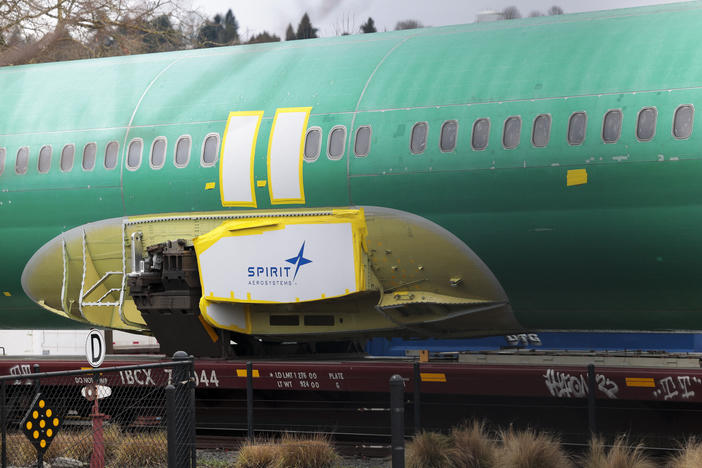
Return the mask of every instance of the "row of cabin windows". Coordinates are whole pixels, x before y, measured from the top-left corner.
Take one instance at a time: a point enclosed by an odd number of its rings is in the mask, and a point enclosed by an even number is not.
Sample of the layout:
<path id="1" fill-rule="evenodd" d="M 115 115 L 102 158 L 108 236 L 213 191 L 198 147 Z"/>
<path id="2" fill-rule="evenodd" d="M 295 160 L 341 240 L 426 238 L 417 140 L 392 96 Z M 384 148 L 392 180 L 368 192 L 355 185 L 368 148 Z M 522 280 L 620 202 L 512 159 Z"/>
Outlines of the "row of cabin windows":
<path id="1" fill-rule="evenodd" d="M 346 126 L 339 125 L 332 128 L 329 133 L 327 143 L 327 157 L 331 160 L 340 160 L 343 156 L 345 151 L 346 141 Z M 304 159 L 310 163 L 317 160 L 321 152 L 322 131 L 320 127 L 311 127 L 307 132 L 305 138 L 304 153 Z M 366 125 L 359 127 L 356 131 L 354 147 L 354 153 L 356 157 L 364 157 L 368 155 L 370 151 L 371 139 L 371 127 Z"/>
<path id="2" fill-rule="evenodd" d="M 674 114 L 672 134 L 677 139 L 686 139 L 691 136 L 693 125 L 694 109 L 692 105 L 686 104 L 678 107 Z M 638 114 L 636 128 L 636 136 L 639 141 L 649 141 L 654 138 L 657 122 L 657 111 L 655 107 L 643 107 Z M 621 110 L 614 109 L 606 112 L 603 117 L 601 138 L 606 143 L 616 143 L 621 135 L 623 115 Z M 576 146 L 582 144 L 586 138 L 587 113 L 583 111 L 571 114 L 568 125 L 567 140 L 570 145 Z M 551 118 L 550 114 L 540 114 L 533 119 L 531 140 L 534 147 L 546 147 L 550 140 Z M 502 144 L 505 149 L 514 149 L 520 144 L 522 122 L 520 116 L 510 116 L 503 123 Z M 471 140 L 472 150 L 484 150 L 488 145 L 490 129 L 490 118 L 479 118 L 473 124 Z M 442 152 L 450 152 L 455 149 L 458 135 L 458 121 L 449 119 L 442 124 L 439 144 Z M 425 151 L 428 134 L 428 122 L 418 122 L 413 127 L 410 140 L 410 149 L 413 154 L 420 154 Z"/>
<path id="3" fill-rule="evenodd" d="M 694 109 L 692 105 L 686 104 L 675 109 L 672 132 L 675 139 L 685 139 L 690 137 L 693 127 Z M 657 111 L 655 107 L 643 107 L 637 115 L 636 136 L 639 141 L 649 141 L 654 137 L 657 120 Z M 621 135 L 623 115 L 620 109 L 606 111 L 603 117 L 601 138 L 606 143 L 616 143 Z M 587 113 L 578 111 L 570 115 L 566 139 L 570 145 L 580 145 L 585 141 L 587 124 Z M 541 114 L 534 117 L 531 139 L 534 147 L 546 147 L 550 139 L 551 119 L 550 114 Z M 327 157 L 331 160 L 338 160 L 343 157 L 346 139 L 346 126 L 340 125 L 332 128 L 329 133 L 327 147 Z M 505 149 L 515 149 L 520 143 L 522 122 L 520 116 L 510 116 L 504 121 L 502 142 Z M 473 150 L 484 150 L 488 145 L 490 129 L 490 118 L 479 118 L 473 123 L 471 143 Z M 305 135 L 304 160 L 311 162 L 317 160 L 321 152 L 321 127 L 311 127 Z M 441 152 L 451 152 L 456 148 L 458 133 L 458 121 L 449 120 L 442 123 L 439 144 Z M 201 165 L 207 167 L 215 164 L 218 158 L 219 136 L 216 132 L 206 136 L 202 146 Z M 410 141 L 410 149 L 413 154 L 422 154 L 425 150 L 428 137 L 428 122 L 418 122 L 413 126 Z M 149 162 L 152 169 L 161 169 L 166 162 L 167 139 L 161 136 L 154 139 L 151 146 Z M 356 132 L 353 152 L 357 158 L 369 155 L 371 142 L 371 126 L 360 126 Z M 174 164 L 181 169 L 189 163 L 192 142 L 189 134 L 178 138 L 174 151 Z M 128 144 L 126 167 L 135 171 L 141 164 L 143 149 L 143 139 L 135 138 Z M 111 140 L 106 146 L 104 156 L 104 167 L 109 170 L 116 168 L 120 143 Z M 63 147 L 59 164 L 62 172 L 69 172 L 73 168 L 75 156 L 75 145 L 68 144 Z M 97 144 L 89 143 L 83 147 L 82 170 L 89 171 L 94 168 L 97 156 Z M 49 144 L 40 148 L 37 166 L 39 173 L 49 173 L 53 149 Z M 19 149 L 16 156 L 15 172 L 21 175 L 27 173 L 29 160 L 29 147 L 24 146 Z M 0 148 L 0 175 L 5 170 L 6 148 Z"/>
<path id="4" fill-rule="evenodd" d="M 677 139 L 685 139 L 691 136 L 693 125 L 694 109 L 692 105 L 680 105 L 675 111 L 673 123 L 673 136 Z M 657 120 L 657 111 L 655 107 L 643 107 L 638 114 L 636 128 L 636 136 L 639 141 L 649 141 L 654 137 Z M 614 109 L 606 112 L 603 117 L 601 138 L 606 143 L 616 143 L 621 135 L 623 117 L 622 110 Z M 571 114 L 568 125 L 567 140 L 570 145 L 576 146 L 582 144 L 586 138 L 587 114 L 584 110 Z M 549 143 L 552 120 L 550 114 L 541 114 L 534 117 L 531 139 L 534 147 L 545 147 Z M 502 141 L 504 149 L 514 149 L 520 144 L 522 121 L 520 116 L 510 116 L 504 121 Z M 331 161 L 343 158 L 346 136 L 346 126 L 336 126 L 329 131 L 327 150 L 327 156 Z M 473 124 L 471 139 L 472 149 L 478 151 L 485 149 L 488 145 L 490 130 L 490 118 L 479 118 Z M 458 120 L 449 120 L 442 123 L 439 144 L 441 152 L 451 152 L 456 148 L 458 135 Z M 317 160 L 321 152 L 321 127 L 312 127 L 307 131 L 304 149 L 304 159 L 311 162 Z M 413 126 L 410 141 L 410 151 L 414 154 L 420 154 L 425 151 L 428 137 L 428 122 L 418 122 Z M 371 126 L 362 126 L 357 129 L 354 145 L 354 153 L 357 158 L 369 155 L 371 138 Z"/>
<path id="5" fill-rule="evenodd" d="M 219 137 L 218 133 L 211 133 L 206 136 L 203 143 L 201 155 L 201 165 L 205 167 L 213 166 L 218 159 Z M 186 167 L 190 160 L 191 146 L 191 139 L 190 135 L 184 135 L 177 140 L 174 151 L 174 165 L 179 168 Z M 152 169 L 159 169 L 164 166 L 166 159 L 167 141 L 165 137 L 158 137 L 152 142 L 149 161 Z M 127 168 L 135 171 L 141 164 L 143 145 L 143 139 L 135 138 L 128 144 L 127 159 Z M 61 172 L 70 172 L 73 168 L 76 155 L 76 149 L 74 144 L 66 144 L 61 151 L 59 165 Z M 83 147 L 81 167 L 85 171 L 92 171 L 96 165 L 97 155 L 97 143 L 88 143 Z M 105 169 L 112 170 L 117 167 L 119 155 L 119 143 L 115 141 L 110 141 L 105 148 L 103 164 Z M 37 169 L 39 173 L 44 174 L 49 172 L 51 168 L 53 149 L 51 145 L 45 145 L 40 148 L 37 163 Z M 15 174 L 22 175 L 28 173 L 29 163 L 29 147 L 23 146 L 17 150 L 15 165 Z M 0 175 L 4 172 L 6 157 L 6 149 L 0 147 Z"/>

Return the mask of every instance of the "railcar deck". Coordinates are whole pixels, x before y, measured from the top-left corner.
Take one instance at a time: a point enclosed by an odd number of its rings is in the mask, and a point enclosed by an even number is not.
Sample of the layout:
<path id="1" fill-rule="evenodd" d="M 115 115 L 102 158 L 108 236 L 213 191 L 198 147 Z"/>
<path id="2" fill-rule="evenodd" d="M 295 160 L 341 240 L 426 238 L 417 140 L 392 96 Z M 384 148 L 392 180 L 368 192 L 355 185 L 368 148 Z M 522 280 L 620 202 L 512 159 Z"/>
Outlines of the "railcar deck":
<path id="1" fill-rule="evenodd" d="M 389 378 L 396 373 L 406 381 L 407 434 L 413 431 L 414 388 L 418 383 L 421 391 L 421 423 L 423 428 L 443 430 L 472 418 L 483 418 L 495 426 L 534 427 L 558 432 L 566 442 L 581 443 L 588 438 L 588 364 L 594 364 L 597 425 L 600 433 L 610 435 L 625 432 L 636 438 L 643 438 L 649 446 L 670 447 L 699 430 L 702 407 L 702 354 L 681 354 L 630 352 L 604 353 L 524 351 L 445 353 L 431 357 L 437 359 L 419 363 L 419 381 L 415 379 L 415 359 L 372 359 L 364 358 L 329 360 L 252 360 L 254 395 L 254 427 L 259 432 L 324 432 L 349 437 L 366 437 L 369 442 L 380 441 L 389 435 Z M 246 360 L 197 359 L 195 365 L 198 434 L 237 434 L 246 432 Z M 38 363 L 41 372 L 86 368 L 88 364 L 80 357 L 0 357 L 0 375 L 17 375 L 16 386 L 26 383 L 22 375 L 32 372 Z M 150 386 L 164 369 L 122 371 L 107 383 L 116 393 L 122 387 Z M 122 366 L 169 359 L 164 356 L 121 356 L 108 356 L 102 367 Z"/>

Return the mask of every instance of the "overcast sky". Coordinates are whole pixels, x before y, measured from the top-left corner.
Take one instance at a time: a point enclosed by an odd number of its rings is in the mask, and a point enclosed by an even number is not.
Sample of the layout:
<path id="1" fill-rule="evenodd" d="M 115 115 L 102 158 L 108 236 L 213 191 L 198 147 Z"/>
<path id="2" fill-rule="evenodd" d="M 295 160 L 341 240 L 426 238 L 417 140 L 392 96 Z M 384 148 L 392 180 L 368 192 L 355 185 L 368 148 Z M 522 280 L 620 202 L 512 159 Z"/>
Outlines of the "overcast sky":
<path id="1" fill-rule="evenodd" d="M 288 23 L 292 23 L 295 29 L 304 11 L 309 13 L 313 26 L 319 28 L 321 36 L 333 36 L 345 30 L 357 31 L 359 27 L 369 17 L 373 18 L 379 31 L 392 30 L 398 21 L 408 19 L 417 19 L 425 25 L 436 26 L 474 22 L 477 14 L 487 10 L 499 11 L 510 5 L 517 6 L 524 17 L 534 10 L 544 12 L 553 5 L 558 5 L 567 13 L 666 3 L 674 3 L 674 0 L 456 0 L 190 0 L 195 8 L 208 17 L 232 9 L 240 25 L 240 34 L 244 40 L 256 33 L 266 30 L 283 37 Z"/>

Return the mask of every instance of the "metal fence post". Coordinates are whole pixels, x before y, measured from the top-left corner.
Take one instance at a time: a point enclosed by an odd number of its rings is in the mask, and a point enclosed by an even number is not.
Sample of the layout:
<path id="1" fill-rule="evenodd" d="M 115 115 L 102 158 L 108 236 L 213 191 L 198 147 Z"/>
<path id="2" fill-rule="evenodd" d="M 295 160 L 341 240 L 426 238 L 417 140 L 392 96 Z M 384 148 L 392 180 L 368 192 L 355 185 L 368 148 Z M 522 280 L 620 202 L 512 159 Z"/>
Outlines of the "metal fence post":
<path id="1" fill-rule="evenodd" d="M 596 379 L 595 368 L 594 364 L 589 364 L 587 370 L 588 368 L 588 419 L 590 434 L 593 435 L 597 433 L 596 422 L 596 392 L 597 388 Z"/>
<path id="2" fill-rule="evenodd" d="M 390 379 L 391 420 L 391 430 L 392 434 L 391 438 L 392 452 L 392 468 L 404 468 L 405 464 L 404 443 L 404 379 L 399 375 L 395 374 Z"/>
<path id="3" fill-rule="evenodd" d="M 253 373 L 252 362 L 248 361 L 246 364 L 247 384 L 246 392 L 247 402 L 247 432 L 249 441 L 253 441 Z"/>
<path id="4" fill-rule="evenodd" d="M 190 399 L 189 403 L 190 407 L 190 420 L 191 432 L 190 436 L 191 452 L 191 467 L 194 468 L 197 466 L 196 434 L 196 394 L 195 365 L 193 360 L 189 367 L 190 382 L 189 389 Z M 190 356 L 191 360 L 194 356 Z"/>
<path id="5" fill-rule="evenodd" d="M 414 401 L 413 399 L 414 407 L 414 433 L 417 434 L 421 431 L 421 382 L 420 363 L 415 361 L 413 366 L 414 374 Z"/>
<path id="6" fill-rule="evenodd" d="M 173 370 L 173 383 L 175 387 L 174 394 L 174 416 L 176 444 L 176 459 L 174 467 L 189 467 L 191 460 L 191 453 L 189 440 L 192 435 L 191 423 L 190 419 L 191 413 L 189 406 L 191 400 L 189 392 L 190 388 L 190 367 L 189 363 L 182 362 L 191 359 L 184 351 L 177 351 L 173 356 L 173 361 L 176 361 Z"/>
<path id="7" fill-rule="evenodd" d="M 177 434 L 175 420 L 176 420 L 175 397 L 175 388 L 171 383 L 165 387 L 167 427 L 167 442 L 168 464 L 168 468 L 177 468 Z"/>
<path id="8" fill-rule="evenodd" d="M 2 468 L 7 468 L 7 419 L 6 396 L 6 386 L 5 381 L 2 381 L 0 389 L 0 415 L 2 428 L 1 429 L 2 444 L 1 463 Z"/>

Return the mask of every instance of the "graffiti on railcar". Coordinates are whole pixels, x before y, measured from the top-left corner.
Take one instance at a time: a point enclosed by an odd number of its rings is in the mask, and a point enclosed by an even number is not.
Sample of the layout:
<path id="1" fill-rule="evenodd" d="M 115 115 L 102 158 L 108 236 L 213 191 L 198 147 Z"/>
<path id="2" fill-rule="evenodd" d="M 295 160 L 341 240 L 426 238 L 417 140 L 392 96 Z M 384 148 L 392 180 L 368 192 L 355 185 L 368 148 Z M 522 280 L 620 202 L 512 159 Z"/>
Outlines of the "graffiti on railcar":
<path id="1" fill-rule="evenodd" d="M 658 384 L 653 392 L 653 396 L 656 398 L 661 398 L 665 401 L 673 399 L 683 399 L 687 400 L 693 398 L 696 393 L 692 388 L 701 384 L 702 384 L 702 379 L 695 376 L 684 375 L 675 377 L 669 376 L 658 380 Z"/>
<path id="2" fill-rule="evenodd" d="M 564 372 L 556 371 L 553 369 L 547 369 L 546 374 L 543 375 L 545 384 L 552 396 L 560 398 L 583 398 L 588 394 L 587 375 L 579 374 L 571 374 Z M 603 374 L 596 374 L 596 381 L 598 390 L 611 399 L 617 399 L 619 388 L 618 384 Z"/>
<path id="3" fill-rule="evenodd" d="M 9 370 L 9 375 L 14 375 L 19 376 L 32 374 L 32 369 L 30 364 L 20 364 L 12 366 Z M 28 379 L 24 380 L 18 380 L 13 381 L 13 385 L 20 385 L 24 384 L 28 385 L 32 384 L 32 381 Z"/>

